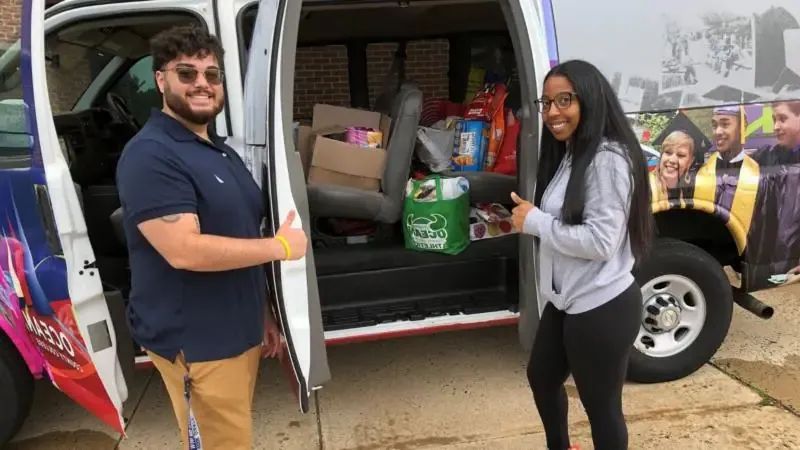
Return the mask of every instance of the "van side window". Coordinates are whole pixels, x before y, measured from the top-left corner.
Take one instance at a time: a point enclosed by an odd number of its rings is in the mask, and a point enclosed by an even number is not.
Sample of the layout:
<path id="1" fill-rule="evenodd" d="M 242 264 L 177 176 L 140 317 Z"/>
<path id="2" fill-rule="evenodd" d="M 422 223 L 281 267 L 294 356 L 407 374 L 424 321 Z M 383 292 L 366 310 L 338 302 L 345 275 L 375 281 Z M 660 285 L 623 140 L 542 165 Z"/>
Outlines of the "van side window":
<path id="1" fill-rule="evenodd" d="M 156 86 L 152 68 L 152 56 L 146 56 L 135 63 L 109 90 L 110 92 L 118 95 L 124 99 L 133 116 L 137 119 L 140 124 L 144 124 L 149 117 L 152 108 L 157 108 L 161 106 L 161 98 Z"/>

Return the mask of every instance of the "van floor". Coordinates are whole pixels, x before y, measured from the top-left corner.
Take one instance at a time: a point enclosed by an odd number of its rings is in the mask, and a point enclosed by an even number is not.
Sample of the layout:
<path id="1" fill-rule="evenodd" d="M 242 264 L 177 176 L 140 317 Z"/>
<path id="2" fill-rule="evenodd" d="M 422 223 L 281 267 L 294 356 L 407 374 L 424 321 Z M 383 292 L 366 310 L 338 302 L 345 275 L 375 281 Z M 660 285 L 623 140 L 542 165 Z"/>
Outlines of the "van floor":
<path id="1" fill-rule="evenodd" d="M 401 238 L 393 241 L 314 250 L 314 255 L 324 330 L 329 331 L 356 328 L 396 321 L 417 320 L 454 314 L 472 314 L 499 311 L 516 311 L 518 303 L 518 234 L 471 242 L 464 251 L 457 255 L 450 255 L 406 249 Z M 126 256 L 99 256 L 97 260 L 106 290 L 120 290 L 126 299 L 129 294 L 130 275 Z"/>
<path id="2" fill-rule="evenodd" d="M 450 255 L 434 252 L 419 251 L 406 249 L 401 235 L 389 241 L 364 244 L 355 244 L 341 247 L 321 248 L 314 250 L 315 262 L 317 277 L 405 267 L 418 267 L 476 260 L 509 257 L 515 257 L 518 250 L 518 236 L 514 234 L 499 237 L 474 241 L 463 251 L 456 255 Z"/>
<path id="3" fill-rule="evenodd" d="M 507 235 L 473 242 L 459 255 L 448 255 L 432 252 L 423 252 L 406 249 L 402 242 L 375 243 L 314 250 L 314 255 L 325 331 L 359 327 L 403 320 L 417 320 L 450 314 L 471 314 L 516 309 L 518 304 L 518 235 Z"/>

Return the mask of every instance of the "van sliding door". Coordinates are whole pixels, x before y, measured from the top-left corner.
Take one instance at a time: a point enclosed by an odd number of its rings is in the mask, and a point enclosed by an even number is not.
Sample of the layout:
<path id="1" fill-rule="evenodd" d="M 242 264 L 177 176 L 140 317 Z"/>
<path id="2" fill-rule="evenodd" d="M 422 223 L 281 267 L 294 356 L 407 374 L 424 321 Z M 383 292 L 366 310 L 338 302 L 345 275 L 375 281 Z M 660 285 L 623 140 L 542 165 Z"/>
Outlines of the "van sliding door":
<path id="1" fill-rule="evenodd" d="M 269 217 L 268 230 L 275 232 L 291 209 L 298 213 L 294 226 L 309 230 L 307 201 L 302 167 L 293 146 L 291 118 L 284 118 L 283 113 L 291 114 L 294 61 L 294 52 L 302 2 L 289 0 L 260 0 L 248 59 L 244 93 L 245 105 L 245 137 L 244 159 L 262 188 Z M 290 381 L 295 388 L 302 413 L 308 412 L 311 392 L 329 379 L 329 374 L 321 324 L 321 316 L 314 264 L 313 253 L 309 247 L 308 255 L 300 260 L 272 264 L 269 271 L 270 292 L 276 300 L 279 312 L 279 319 L 288 347 L 287 357 L 293 376 Z"/>

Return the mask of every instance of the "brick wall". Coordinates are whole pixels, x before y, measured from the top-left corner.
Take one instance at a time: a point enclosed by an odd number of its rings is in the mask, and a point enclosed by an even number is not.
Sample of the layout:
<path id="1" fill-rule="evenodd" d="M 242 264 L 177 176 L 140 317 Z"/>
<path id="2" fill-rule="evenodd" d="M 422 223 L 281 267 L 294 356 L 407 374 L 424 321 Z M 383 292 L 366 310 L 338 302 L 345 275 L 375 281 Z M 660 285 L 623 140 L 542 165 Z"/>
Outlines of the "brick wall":
<path id="1" fill-rule="evenodd" d="M 19 34 L 19 30 L 21 19 L 21 10 L 22 0 L 0 0 L 0 42 L 3 47 L 16 40 Z"/>
<path id="2" fill-rule="evenodd" d="M 317 103 L 326 103 L 343 106 L 350 106 L 347 54 L 345 46 L 301 47 L 296 55 L 294 106 L 295 119 L 307 120 L 311 118 L 313 105 Z M 425 97 L 448 97 L 449 44 L 447 40 L 427 40 L 411 42 L 407 45 L 406 77 L 418 83 Z M 375 43 L 367 45 L 367 61 L 370 104 L 373 104 L 382 87 L 384 78 L 391 65 L 398 44 L 391 43 Z"/>
<path id="3" fill-rule="evenodd" d="M 335 46 L 307 47 L 299 48 L 296 53 L 294 99 L 294 115 L 296 119 L 311 119 L 314 103 L 325 103 L 340 106 L 350 106 L 349 84 L 346 47 L 341 45 Z"/>

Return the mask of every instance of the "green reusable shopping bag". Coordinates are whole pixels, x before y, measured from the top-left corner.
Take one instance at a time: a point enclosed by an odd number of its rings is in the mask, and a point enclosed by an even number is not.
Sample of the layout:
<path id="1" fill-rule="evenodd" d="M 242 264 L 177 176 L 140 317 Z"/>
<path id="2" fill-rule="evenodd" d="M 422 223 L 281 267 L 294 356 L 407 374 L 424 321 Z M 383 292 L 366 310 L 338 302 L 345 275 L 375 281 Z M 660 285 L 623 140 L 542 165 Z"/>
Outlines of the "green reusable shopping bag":
<path id="1" fill-rule="evenodd" d="M 442 178 L 436 174 L 421 180 L 409 180 L 410 187 L 405 198 L 403 224 L 405 243 L 406 248 L 414 250 L 438 252 L 451 255 L 456 255 L 463 251 L 470 243 L 469 232 L 469 192 L 464 192 L 452 199 L 443 199 Z M 456 189 L 447 189 L 452 193 Z"/>

